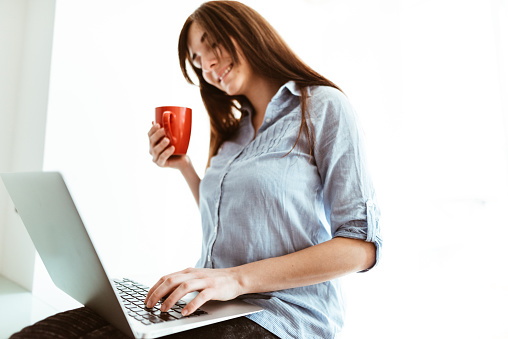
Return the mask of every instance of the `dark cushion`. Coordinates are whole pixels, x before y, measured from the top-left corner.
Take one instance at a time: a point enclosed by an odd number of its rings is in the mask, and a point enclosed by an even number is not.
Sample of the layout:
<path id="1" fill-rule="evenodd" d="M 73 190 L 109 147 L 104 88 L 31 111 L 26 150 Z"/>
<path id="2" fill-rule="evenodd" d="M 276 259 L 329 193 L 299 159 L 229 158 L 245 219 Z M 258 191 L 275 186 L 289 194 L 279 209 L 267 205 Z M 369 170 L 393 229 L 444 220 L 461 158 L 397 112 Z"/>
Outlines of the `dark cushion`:
<path id="1" fill-rule="evenodd" d="M 88 308 L 83 307 L 77 309 L 64 312 L 51 316 L 23 329 L 19 332 L 14 334 L 9 338 L 18 339 L 60 339 L 83 338 L 91 339 L 92 338 L 102 338 L 121 339 L 130 338 L 110 324 L 95 312 Z"/>
<path id="2" fill-rule="evenodd" d="M 76 309 L 56 314 L 23 329 L 9 337 L 12 339 L 72 339 L 76 338 L 91 339 L 103 338 L 106 339 L 123 339 L 130 338 L 110 324 L 95 312 L 88 308 L 83 307 Z M 208 339 L 212 338 L 231 339 L 277 339 L 278 337 L 244 316 L 215 324 L 206 326 L 183 332 L 178 333 L 164 337 L 170 339 Z"/>

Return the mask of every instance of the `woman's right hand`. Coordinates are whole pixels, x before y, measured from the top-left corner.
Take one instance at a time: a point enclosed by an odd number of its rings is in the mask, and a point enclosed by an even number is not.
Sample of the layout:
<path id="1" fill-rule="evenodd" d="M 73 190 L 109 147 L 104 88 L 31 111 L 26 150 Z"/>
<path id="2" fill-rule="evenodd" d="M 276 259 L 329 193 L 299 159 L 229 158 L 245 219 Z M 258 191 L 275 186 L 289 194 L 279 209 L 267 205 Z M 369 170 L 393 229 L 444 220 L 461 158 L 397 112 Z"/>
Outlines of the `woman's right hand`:
<path id="1" fill-rule="evenodd" d="M 149 141 L 149 152 L 152 156 L 154 164 L 155 163 L 160 167 L 167 167 L 182 170 L 185 165 L 189 163 L 188 155 L 173 155 L 175 147 L 170 145 L 170 140 L 166 136 L 164 129 L 156 122 L 151 128 L 148 133 Z"/>

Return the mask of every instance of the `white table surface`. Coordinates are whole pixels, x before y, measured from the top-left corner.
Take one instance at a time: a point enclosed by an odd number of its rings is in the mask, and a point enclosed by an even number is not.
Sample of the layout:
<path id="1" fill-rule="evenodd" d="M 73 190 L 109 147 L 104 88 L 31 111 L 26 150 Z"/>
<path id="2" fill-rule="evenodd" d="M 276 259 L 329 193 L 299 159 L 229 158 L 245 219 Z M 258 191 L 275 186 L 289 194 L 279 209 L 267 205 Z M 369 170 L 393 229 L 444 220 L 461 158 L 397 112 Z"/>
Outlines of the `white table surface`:
<path id="1" fill-rule="evenodd" d="M 61 312 L 35 296 L 29 291 L 6 278 L 0 275 L 0 319 L 2 319 L 0 323 L 0 338 L 7 338 L 11 335 L 19 331 L 23 328 L 54 314 Z"/>

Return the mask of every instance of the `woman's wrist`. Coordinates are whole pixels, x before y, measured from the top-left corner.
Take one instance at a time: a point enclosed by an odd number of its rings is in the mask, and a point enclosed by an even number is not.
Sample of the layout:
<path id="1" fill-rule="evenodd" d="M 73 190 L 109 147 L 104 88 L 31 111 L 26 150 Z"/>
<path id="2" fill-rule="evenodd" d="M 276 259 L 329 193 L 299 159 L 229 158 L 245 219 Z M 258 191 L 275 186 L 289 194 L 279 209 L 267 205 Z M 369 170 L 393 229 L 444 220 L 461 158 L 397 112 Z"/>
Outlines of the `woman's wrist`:
<path id="1" fill-rule="evenodd" d="M 187 155 L 180 155 L 181 158 L 178 164 L 177 169 L 181 171 L 182 173 L 187 170 L 191 163 L 190 157 Z"/>
<path id="2" fill-rule="evenodd" d="M 231 274 L 233 278 L 236 283 L 238 290 L 238 295 L 241 295 L 251 293 L 248 283 L 249 279 L 248 278 L 248 272 L 246 272 L 245 267 L 244 265 L 240 266 L 234 267 L 229 268 Z"/>

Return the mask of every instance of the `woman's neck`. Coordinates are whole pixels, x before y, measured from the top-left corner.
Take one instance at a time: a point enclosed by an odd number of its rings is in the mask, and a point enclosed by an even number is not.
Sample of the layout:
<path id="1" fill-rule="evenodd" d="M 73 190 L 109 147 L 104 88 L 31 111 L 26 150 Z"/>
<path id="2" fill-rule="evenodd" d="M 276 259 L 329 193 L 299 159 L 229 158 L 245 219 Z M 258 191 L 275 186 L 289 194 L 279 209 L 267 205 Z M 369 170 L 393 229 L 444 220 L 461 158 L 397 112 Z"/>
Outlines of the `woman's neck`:
<path id="1" fill-rule="evenodd" d="M 256 85 L 251 87 L 251 91 L 246 95 L 252 105 L 254 109 L 254 115 L 252 118 L 252 123 L 256 134 L 263 122 L 267 106 L 282 85 L 280 83 L 270 80 L 264 79 L 260 79 Z"/>

